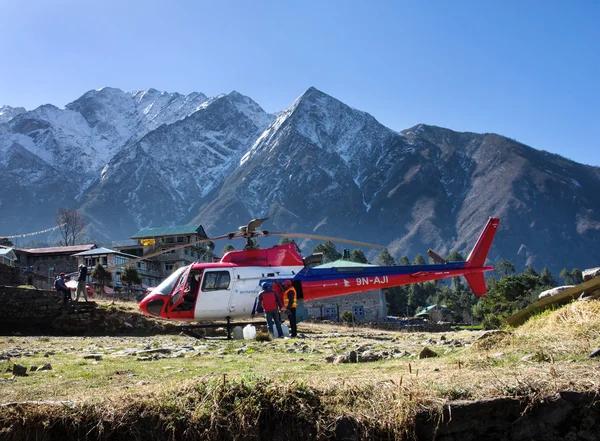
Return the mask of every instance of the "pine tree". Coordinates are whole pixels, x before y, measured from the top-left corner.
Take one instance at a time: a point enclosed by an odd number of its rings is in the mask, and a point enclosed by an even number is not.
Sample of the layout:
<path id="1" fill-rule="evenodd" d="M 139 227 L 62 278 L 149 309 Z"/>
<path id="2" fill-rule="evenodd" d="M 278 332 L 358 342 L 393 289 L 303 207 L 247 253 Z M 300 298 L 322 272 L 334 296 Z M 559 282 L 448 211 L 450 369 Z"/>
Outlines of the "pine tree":
<path id="1" fill-rule="evenodd" d="M 501 259 L 496 265 L 495 270 L 498 275 L 503 276 L 511 275 L 515 273 L 515 266 L 509 261 L 505 259 Z"/>
<path id="2" fill-rule="evenodd" d="M 540 275 L 540 281 L 543 286 L 548 287 L 554 287 L 557 285 L 556 281 L 551 273 L 548 269 L 548 268 L 544 267 Z"/>
<path id="3" fill-rule="evenodd" d="M 403 266 L 410 266 L 411 264 L 411 263 L 407 256 L 403 256 L 399 259 L 398 264 L 398 265 Z"/>
<path id="4" fill-rule="evenodd" d="M 465 261 L 465 258 L 458 252 L 456 251 L 454 251 L 450 253 L 446 260 L 450 262 L 458 262 Z"/>
<path id="5" fill-rule="evenodd" d="M 422 254 L 417 254 L 417 256 L 415 256 L 414 263 L 416 265 L 425 265 L 426 263 L 426 262 Z"/>
<path id="6" fill-rule="evenodd" d="M 350 261 L 351 261 L 359 263 L 363 263 L 367 264 L 369 262 L 368 261 L 362 250 L 358 249 L 354 249 L 350 255 Z"/>
<path id="7" fill-rule="evenodd" d="M 129 265 L 125 267 L 120 277 L 121 281 L 127 285 L 127 292 L 129 293 L 131 290 L 131 286 L 135 284 L 142 284 L 142 277 L 134 266 Z"/>
<path id="8" fill-rule="evenodd" d="M 323 253 L 324 262 L 332 262 L 338 260 L 343 256 L 338 252 L 335 245 L 331 241 L 327 241 L 327 242 L 319 244 L 313 248 L 313 253 Z"/>
<path id="9" fill-rule="evenodd" d="M 104 287 L 112 282 L 112 274 L 105 269 L 99 262 L 91 273 L 90 276 L 93 280 L 97 282 L 100 287 L 100 291 L 104 294 Z"/>
<path id="10" fill-rule="evenodd" d="M 380 253 L 376 259 L 376 264 L 382 266 L 394 266 L 395 264 L 393 256 L 391 255 L 387 249 L 388 248 L 384 248 Z"/>
<path id="11" fill-rule="evenodd" d="M 559 274 L 559 276 L 563 279 L 565 284 L 568 285 L 572 285 L 573 283 L 573 277 L 571 273 L 565 268 L 563 268 Z"/>
<path id="12" fill-rule="evenodd" d="M 578 284 L 583 283 L 583 277 L 582 272 L 581 270 L 577 268 L 573 268 L 571 272 L 571 273 L 573 284 Z"/>

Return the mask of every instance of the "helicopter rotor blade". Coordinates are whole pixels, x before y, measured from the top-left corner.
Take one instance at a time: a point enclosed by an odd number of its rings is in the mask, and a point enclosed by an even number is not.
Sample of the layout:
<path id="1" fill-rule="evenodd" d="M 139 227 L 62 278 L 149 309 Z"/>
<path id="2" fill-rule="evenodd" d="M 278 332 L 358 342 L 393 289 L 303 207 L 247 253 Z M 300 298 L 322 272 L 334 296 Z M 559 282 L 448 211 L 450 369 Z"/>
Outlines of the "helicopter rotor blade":
<path id="1" fill-rule="evenodd" d="M 299 238 L 314 239 L 336 242 L 345 243 L 364 247 L 375 248 L 384 248 L 384 246 L 378 245 L 355 241 L 337 238 L 333 237 L 316 235 L 300 233 L 290 233 L 265 231 L 264 234 L 265 236 L 274 235 Z"/>

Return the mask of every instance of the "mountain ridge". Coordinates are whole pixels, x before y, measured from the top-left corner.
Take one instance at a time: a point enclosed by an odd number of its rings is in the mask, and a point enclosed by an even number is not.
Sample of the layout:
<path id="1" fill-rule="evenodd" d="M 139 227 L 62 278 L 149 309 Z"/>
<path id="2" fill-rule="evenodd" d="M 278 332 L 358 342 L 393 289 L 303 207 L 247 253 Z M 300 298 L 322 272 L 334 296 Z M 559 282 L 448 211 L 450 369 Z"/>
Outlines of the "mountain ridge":
<path id="1" fill-rule="evenodd" d="M 552 268 L 596 265 L 600 257 L 600 197 L 594 193 L 600 182 L 600 168 L 577 163 L 494 133 L 461 132 L 422 123 L 398 132 L 381 124 L 372 115 L 351 107 L 311 86 L 283 111 L 268 115 L 254 100 L 236 91 L 210 98 L 198 91 L 187 95 L 150 90 L 127 92 L 112 87 L 88 92 L 61 109 L 50 104 L 16 114 L 0 126 L 0 207 L 12 214 L 0 220 L 0 231 L 15 232 L 15 228 L 44 229 L 61 206 L 80 209 L 89 222 L 92 237 L 124 239 L 143 227 L 198 222 L 211 234 L 221 234 L 247 222 L 250 218 L 270 217 L 269 229 L 307 232 L 385 244 L 395 256 L 418 254 L 432 248 L 443 255 L 455 250 L 468 254 L 488 216 L 500 217 L 502 221 L 490 259 L 506 258 L 518 264 Z M 313 246 L 315 242 L 303 241 L 304 248 Z"/>

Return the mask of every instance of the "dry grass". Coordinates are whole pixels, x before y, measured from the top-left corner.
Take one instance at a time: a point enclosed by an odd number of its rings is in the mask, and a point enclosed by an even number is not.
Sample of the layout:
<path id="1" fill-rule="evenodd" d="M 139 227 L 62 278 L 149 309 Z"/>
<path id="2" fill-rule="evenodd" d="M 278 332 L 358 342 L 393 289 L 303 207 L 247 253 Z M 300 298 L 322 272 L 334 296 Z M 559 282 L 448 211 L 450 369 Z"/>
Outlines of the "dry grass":
<path id="1" fill-rule="evenodd" d="M 437 415 L 449 401 L 498 397 L 515 397 L 535 401 L 559 391 L 598 391 L 600 387 L 600 365 L 586 356 L 600 345 L 600 302 L 575 303 L 533 318 L 520 328 L 480 340 L 481 331 L 462 331 L 443 334 L 408 334 L 301 323 L 298 331 L 306 336 L 297 340 L 251 341 L 196 340 L 184 335 L 145 337 L 13 337 L 0 339 L 0 352 L 7 353 L 21 347 L 21 356 L 0 363 L 1 371 L 13 361 L 27 365 L 51 362 L 54 370 L 11 379 L 9 373 L 0 374 L 0 403 L 40 400 L 71 401 L 73 406 L 5 406 L 0 408 L 0 439 L 4 429 L 13 439 L 29 430 L 28 437 L 43 439 L 44 420 L 81 434 L 84 430 L 94 439 L 104 437 L 110 431 L 118 440 L 134 422 L 138 431 L 128 439 L 165 439 L 165 434 L 174 439 L 232 439 L 287 438 L 291 426 L 300 439 L 343 435 L 345 430 L 360 434 L 364 438 L 409 438 L 413 435 L 415 415 L 425 409 Z M 364 347 L 373 352 L 407 352 L 413 355 L 366 363 L 331 364 L 325 361 L 325 356 L 342 354 Z M 144 351 L 166 348 L 192 348 L 178 358 L 162 358 L 139 361 L 140 355 L 125 353 L 132 350 Z M 419 360 L 416 356 L 425 345 L 437 352 L 440 357 Z M 102 354 L 102 360 L 82 358 L 89 353 Z M 461 342 L 459 346 L 450 345 L 448 341 Z"/>

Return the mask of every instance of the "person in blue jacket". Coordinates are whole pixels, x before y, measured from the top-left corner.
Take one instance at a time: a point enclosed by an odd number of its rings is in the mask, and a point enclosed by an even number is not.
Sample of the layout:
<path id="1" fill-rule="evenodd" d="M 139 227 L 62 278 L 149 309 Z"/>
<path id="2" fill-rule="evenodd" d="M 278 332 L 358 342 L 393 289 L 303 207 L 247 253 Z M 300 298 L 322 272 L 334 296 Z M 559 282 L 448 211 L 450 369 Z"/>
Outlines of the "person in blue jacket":
<path id="1" fill-rule="evenodd" d="M 54 286 L 57 292 L 61 292 L 64 294 L 63 301 L 64 305 L 67 305 L 68 303 L 71 299 L 71 293 L 70 289 L 66 286 L 65 280 L 65 276 L 66 276 L 64 272 L 61 272 L 59 276 L 60 277 L 57 277 L 54 283 Z"/>

